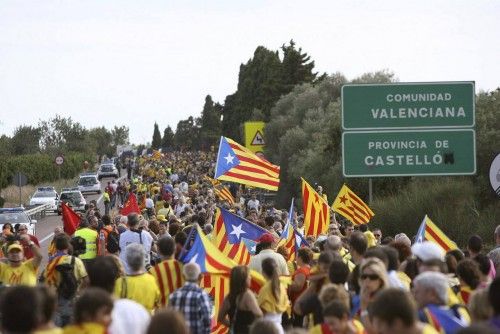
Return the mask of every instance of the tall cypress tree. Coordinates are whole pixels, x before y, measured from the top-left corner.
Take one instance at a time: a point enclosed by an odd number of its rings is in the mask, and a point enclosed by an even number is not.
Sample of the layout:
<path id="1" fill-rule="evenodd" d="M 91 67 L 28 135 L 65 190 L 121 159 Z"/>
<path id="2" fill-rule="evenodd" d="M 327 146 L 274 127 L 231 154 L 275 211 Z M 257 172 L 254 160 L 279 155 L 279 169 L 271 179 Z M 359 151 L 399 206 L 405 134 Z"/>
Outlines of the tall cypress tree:
<path id="1" fill-rule="evenodd" d="M 161 136 L 158 125 L 155 121 L 154 125 L 154 129 L 151 146 L 152 148 L 157 150 L 160 148 L 161 144 Z"/>
<path id="2" fill-rule="evenodd" d="M 251 118 L 255 109 L 260 110 L 264 121 L 269 121 L 271 109 L 281 96 L 290 93 L 294 86 L 302 83 L 315 81 L 317 74 L 313 72 L 314 63 L 306 53 L 302 52 L 302 48 L 296 49 L 294 40 L 280 48 L 283 53 L 283 58 L 281 62 L 278 51 L 269 50 L 262 46 L 257 47 L 252 58 L 247 63 L 240 66 L 238 88 L 235 93 L 226 97 L 223 112 L 222 130 L 223 134 L 237 140 L 241 139 L 241 128 L 243 123 Z"/>
<path id="3" fill-rule="evenodd" d="M 164 130 L 163 136 L 161 142 L 161 146 L 162 148 L 166 148 L 173 147 L 174 143 L 174 133 L 171 127 L 169 126 L 167 126 Z"/>

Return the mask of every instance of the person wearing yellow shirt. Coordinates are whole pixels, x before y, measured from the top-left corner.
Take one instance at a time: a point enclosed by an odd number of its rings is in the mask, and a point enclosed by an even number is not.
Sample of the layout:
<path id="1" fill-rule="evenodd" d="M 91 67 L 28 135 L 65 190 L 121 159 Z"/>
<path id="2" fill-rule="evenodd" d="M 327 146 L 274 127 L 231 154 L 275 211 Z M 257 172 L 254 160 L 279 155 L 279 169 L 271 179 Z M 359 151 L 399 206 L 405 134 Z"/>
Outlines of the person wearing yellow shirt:
<path id="1" fill-rule="evenodd" d="M 160 291 L 156 280 L 152 275 L 145 271 L 144 264 L 144 248 L 141 244 L 133 243 L 127 246 L 125 250 L 125 256 L 130 270 L 130 274 L 126 276 L 118 278 L 115 284 L 114 295 L 118 298 L 125 298 L 130 299 L 142 305 L 150 312 L 151 312 L 158 307 L 160 299 Z"/>
<path id="2" fill-rule="evenodd" d="M 65 327 L 63 334 L 104 334 L 108 333 L 107 329 L 111 322 L 112 318 L 111 314 L 113 309 L 113 301 L 111 296 L 103 289 L 91 287 L 85 290 L 83 294 L 77 299 L 75 306 L 75 314 L 74 324 Z"/>
<path id="3" fill-rule="evenodd" d="M 42 259 L 42 255 L 39 248 L 30 240 L 28 235 L 21 235 L 22 240 L 26 242 L 31 249 L 34 255 L 32 259 L 25 261 L 23 247 L 20 243 L 16 242 L 13 243 L 7 247 L 7 263 L 0 263 L 0 282 L 6 285 L 20 285 L 35 286 L 37 283 L 37 271 Z"/>
<path id="4" fill-rule="evenodd" d="M 57 306 L 54 319 L 56 326 L 63 327 L 70 323 L 73 311 L 73 302 L 78 289 L 80 290 L 84 288 L 88 285 L 88 275 L 82 260 L 74 256 L 68 255 L 70 247 L 70 239 L 65 233 L 57 235 L 54 239 L 54 242 L 56 249 L 54 256 L 49 262 L 44 272 L 45 281 L 48 286 L 58 289 L 61 285 L 62 278 L 61 273 L 57 269 L 59 265 L 67 266 L 69 265 L 73 267 L 73 274 L 77 282 L 77 289 L 72 295 L 59 292 L 57 298 Z"/>
<path id="5" fill-rule="evenodd" d="M 257 299 L 258 303 L 264 314 L 264 318 L 274 323 L 280 334 L 284 333 L 282 325 L 282 313 L 288 309 L 290 302 L 288 298 L 286 285 L 280 282 L 278 271 L 278 266 L 276 262 L 273 258 L 265 258 L 262 262 L 262 273 L 266 281 L 266 282 L 260 291 Z"/>

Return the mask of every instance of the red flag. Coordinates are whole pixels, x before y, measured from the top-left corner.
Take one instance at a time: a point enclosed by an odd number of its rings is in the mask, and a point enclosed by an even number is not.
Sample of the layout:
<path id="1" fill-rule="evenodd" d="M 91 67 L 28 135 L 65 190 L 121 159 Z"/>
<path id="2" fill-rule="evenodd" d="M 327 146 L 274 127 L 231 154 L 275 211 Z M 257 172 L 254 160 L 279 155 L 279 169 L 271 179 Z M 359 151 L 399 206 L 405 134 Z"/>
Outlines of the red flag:
<path id="1" fill-rule="evenodd" d="M 130 194 L 128 198 L 120 212 L 121 215 L 125 215 L 125 216 L 131 213 L 136 213 L 140 214 L 140 210 L 137 201 L 135 194 L 131 193 Z"/>
<path id="2" fill-rule="evenodd" d="M 80 222 L 80 216 L 73 211 L 65 202 L 61 202 L 62 214 L 63 225 L 64 231 L 67 234 L 71 236 L 74 234 Z"/>

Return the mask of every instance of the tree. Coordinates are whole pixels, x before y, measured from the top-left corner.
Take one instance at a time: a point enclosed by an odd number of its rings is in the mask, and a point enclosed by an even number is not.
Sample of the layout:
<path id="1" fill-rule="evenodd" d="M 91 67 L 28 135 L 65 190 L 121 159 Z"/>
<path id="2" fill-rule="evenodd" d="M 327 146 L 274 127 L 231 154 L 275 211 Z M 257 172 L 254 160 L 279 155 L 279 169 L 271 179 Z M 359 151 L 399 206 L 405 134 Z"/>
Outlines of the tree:
<path id="1" fill-rule="evenodd" d="M 124 145 L 129 144 L 129 129 L 127 126 L 123 126 L 117 127 L 119 126 L 114 126 L 114 127 L 111 131 L 111 132 L 113 139 L 114 146 L 119 145 Z"/>
<path id="2" fill-rule="evenodd" d="M 161 146 L 161 136 L 158 125 L 155 121 L 154 126 L 154 131 L 152 139 L 151 147 L 154 149 L 158 150 Z"/>
<path id="3" fill-rule="evenodd" d="M 222 111 L 223 115 L 222 128 L 222 133 L 236 140 L 240 139 L 242 123 L 252 118 L 255 109 L 260 110 L 263 117 L 262 121 L 269 122 L 271 109 L 282 96 L 288 94 L 296 85 L 309 82 L 314 82 L 317 78 L 317 74 L 313 72 L 314 63 L 307 54 L 302 52 L 302 48 L 296 49 L 293 40 L 287 45 L 283 45 L 281 49 L 283 53 L 283 61 L 280 60 L 279 52 L 269 50 L 262 46 L 257 47 L 252 58 L 247 63 L 240 66 L 237 91 L 233 94 L 226 97 L 224 106 Z"/>
<path id="4" fill-rule="evenodd" d="M 194 150 L 198 149 L 199 129 L 195 124 L 195 120 L 191 115 L 188 119 L 179 121 L 177 127 L 174 138 L 175 147 L 179 149 Z"/>
<path id="5" fill-rule="evenodd" d="M 280 187 L 277 200 L 282 205 L 286 205 L 293 195 L 298 196 L 300 191 L 300 176 L 312 183 L 316 182 L 322 185 L 331 199 L 343 183 L 341 152 L 341 135 L 340 94 L 342 85 L 349 82 L 342 74 L 337 73 L 314 85 L 310 83 L 296 86 L 291 93 L 281 97 L 271 111 L 270 121 L 266 125 L 266 139 L 268 143 L 274 143 L 265 147 L 265 156 L 274 163 L 280 165 Z M 349 182 L 357 188 L 365 189 L 364 184 L 361 188 L 356 186 L 366 181 L 360 179 L 354 179 Z M 386 74 L 386 82 L 391 82 L 393 78 L 391 74 Z M 377 77 L 384 76 L 378 72 Z"/>
<path id="6" fill-rule="evenodd" d="M 315 64 L 307 53 L 302 53 L 302 48 L 296 49 L 295 47 L 295 43 L 292 39 L 288 45 L 283 44 L 281 48 L 283 55 L 282 68 L 281 73 L 282 77 L 283 93 L 287 93 L 291 91 L 295 85 L 306 82 L 313 82 L 317 76 L 313 71 Z"/>
<path id="7" fill-rule="evenodd" d="M 173 147 L 174 143 L 174 133 L 171 127 L 169 126 L 168 126 L 164 129 L 163 138 L 162 136 L 161 146 L 163 149 L 171 147 Z"/>
<path id="8" fill-rule="evenodd" d="M 8 156 L 12 154 L 11 139 L 11 138 L 5 135 L 1 135 L 3 136 L 0 136 L 0 156 Z"/>
<path id="9" fill-rule="evenodd" d="M 15 155 L 29 154 L 38 153 L 40 150 L 39 144 L 41 136 L 41 132 L 40 128 L 36 127 L 22 125 L 16 128 L 13 136 L 10 142 L 11 142 L 12 153 Z"/>
<path id="10" fill-rule="evenodd" d="M 113 138 L 111 132 L 104 127 L 96 127 L 89 130 L 89 137 L 91 144 L 89 144 L 96 148 L 94 153 L 96 153 L 100 156 L 107 155 L 109 158 L 115 154 L 115 149 L 112 144 Z"/>
<path id="11" fill-rule="evenodd" d="M 221 134 L 221 119 L 220 121 L 222 107 L 219 103 L 214 103 L 211 96 L 207 95 L 205 99 L 205 103 L 201 114 L 200 123 L 200 144 L 202 149 L 207 150 L 212 146 L 216 145 L 219 138 Z"/>

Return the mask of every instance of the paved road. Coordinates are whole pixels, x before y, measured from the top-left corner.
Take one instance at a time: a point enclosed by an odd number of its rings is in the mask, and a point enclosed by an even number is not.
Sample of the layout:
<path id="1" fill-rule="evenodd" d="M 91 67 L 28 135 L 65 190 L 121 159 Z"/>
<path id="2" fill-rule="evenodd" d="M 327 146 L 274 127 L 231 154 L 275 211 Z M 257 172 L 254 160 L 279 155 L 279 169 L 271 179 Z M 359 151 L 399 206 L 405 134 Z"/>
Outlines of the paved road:
<path id="1" fill-rule="evenodd" d="M 41 250 L 44 257 L 42 263 L 41 268 L 44 268 L 47 263 L 48 246 L 53 237 L 54 229 L 58 226 L 63 226 L 62 220 L 62 216 L 57 215 L 57 213 L 47 213 L 45 217 L 37 221 L 36 226 L 36 235 L 40 242 Z M 102 194 L 85 194 L 84 196 L 88 204 L 91 200 L 97 200 L 98 205 L 100 212 L 104 213 L 104 207 L 102 199 Z M 101 180 L 101 186 L 103 191 L 107 184 L 107 182 L 112 180 L 114 178 L 105 178 Z"/>

